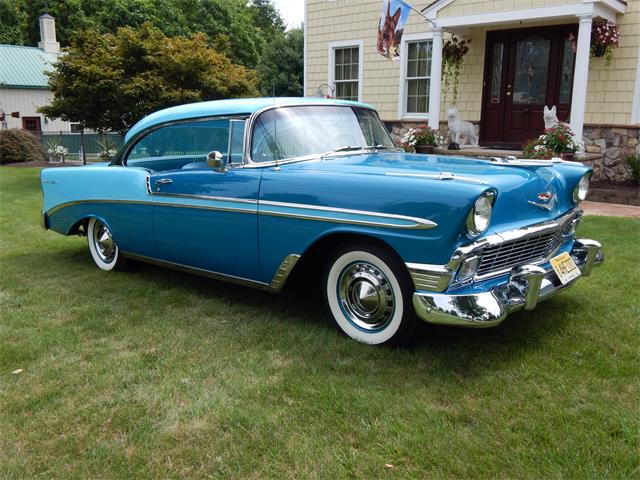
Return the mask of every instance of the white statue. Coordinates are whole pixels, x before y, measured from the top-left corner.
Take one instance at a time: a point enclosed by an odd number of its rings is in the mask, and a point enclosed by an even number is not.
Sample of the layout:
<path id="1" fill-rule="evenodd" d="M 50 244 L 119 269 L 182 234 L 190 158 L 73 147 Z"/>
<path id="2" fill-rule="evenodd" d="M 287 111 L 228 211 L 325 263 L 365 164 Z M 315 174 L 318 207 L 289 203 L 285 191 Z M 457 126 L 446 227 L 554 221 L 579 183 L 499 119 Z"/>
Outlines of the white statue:
<path id="1" fill-rule="evenodd" d="M 461 120 L 459 113 L 456 107 L 451 107 L 448 111 L 447 115 L 449 131 L 449 135 L 453 142 L 462 145 L 461 138 L 468 140 L 470 145 L 478 145 L 478 138 L 475 132 L 474 125 L 470 122 Z"/>
<path id="2" fill-rule="evenodd" d="M 557 110 L 555 104 L 550 110 L 545 104 L 543 115 L 545 125 L 545 129 L 553 128 L 559 121 L 557 114 Z"/>

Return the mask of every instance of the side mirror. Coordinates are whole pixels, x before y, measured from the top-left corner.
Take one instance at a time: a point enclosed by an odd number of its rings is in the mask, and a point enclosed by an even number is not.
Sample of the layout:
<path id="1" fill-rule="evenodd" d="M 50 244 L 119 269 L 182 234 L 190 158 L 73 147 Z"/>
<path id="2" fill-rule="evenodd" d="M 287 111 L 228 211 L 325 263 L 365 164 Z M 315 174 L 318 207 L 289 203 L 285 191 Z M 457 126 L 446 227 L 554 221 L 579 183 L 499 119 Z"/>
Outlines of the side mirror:
<path id="1" fill-rule="evenodd" d="M 223 173 L 226 171 L 225 163 L 224 162 L 222 153 L 218 151 L 210 151 L 207 156 L 207 163 L 209 167 L 218 172 Z"/>

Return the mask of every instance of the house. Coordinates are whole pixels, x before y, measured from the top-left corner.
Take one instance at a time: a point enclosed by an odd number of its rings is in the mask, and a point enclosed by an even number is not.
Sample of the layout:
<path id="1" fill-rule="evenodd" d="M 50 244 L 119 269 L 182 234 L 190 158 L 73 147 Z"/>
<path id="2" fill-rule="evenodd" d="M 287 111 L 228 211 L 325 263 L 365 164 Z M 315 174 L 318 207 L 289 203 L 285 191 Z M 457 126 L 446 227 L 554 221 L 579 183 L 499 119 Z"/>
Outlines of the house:
<path id="1" fill-rule="evenodd" d="M 51 15 L 45 14 L 39 18 L 41 39 L 37 47 L 31 47 L 0 44 L 0 116 L 4 115 L 0 128 L 21 128 L 29 130 L 38 135 L 44 132 L 68 132 L 73 131 L 73 124 L 56 119 L 48 119 L 38 112 L 38 108 L 47 104 L 53 99 L 54 93 L 50 90 L 45 72 L 51 69 L 59 54 L 60 48 L 59 44 L 56 40 L 55 20 Z"/>
<path id="2" fill-rule="evenodd" d="M 544 130 L 543 107 L 556 105 L 559 119 L 569 122 L 576 137 L 582 137 L 588 152 L 601 154 L 595 166 L 597 176 L 614 179 L 625 175 L 622 157 L 640 151 L 638 140 L 640 128 L 640 1 L 604 0 L 459 0 L 413 1 L 412 6 L 422 14 L 411 11 L 402 37 L 399 61 L 391 61 L 377 53 L 377 33 L 382 0 L 305 0 L 305 96 L 328 93 L 338 97 L 360 100 L 375 106 L 383 119 L 396 135 L 417 122 L 446 129 L 446 113 L 454 95 L 442 82 L 442 44 L 453 35 L 471 41 L 460 72 L 456 105 L 462 118 L 478 125 L 481 146 L 516 149 L 529 139 L 537 137 Z M 614 21 L 620 28 L 619 47 L 614 50 L 610 65 L 602 58 L 590 58 L 592 29 L 602 20 Z"/>

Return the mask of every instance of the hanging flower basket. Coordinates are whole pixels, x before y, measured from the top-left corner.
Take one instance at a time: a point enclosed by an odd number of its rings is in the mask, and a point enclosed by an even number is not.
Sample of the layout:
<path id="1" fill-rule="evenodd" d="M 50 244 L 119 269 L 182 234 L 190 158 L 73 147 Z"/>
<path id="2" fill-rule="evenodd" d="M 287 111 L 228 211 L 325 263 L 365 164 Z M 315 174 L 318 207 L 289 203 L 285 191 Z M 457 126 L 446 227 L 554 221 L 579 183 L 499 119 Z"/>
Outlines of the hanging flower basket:
<path id="1" fill-rule="evenodd" d="M 591 57 L 600 58 L 605 58 L 606 65 L 609 66 L 613 59 L 613 50 L 619 46 L 619 38 L 620 34 L 618 25 L 613 22 L 607 21 L 600 21 L 593 24 L 591 39 Z"/>
<path id="2" fill-rule="evenodd" d="M 444 84 L 445 98 L 448 98 L 450 88 L 453 87 L 453 97 L 452 105 L 455 105 L 457 102 L 459 79 L 464 58 L 469 53 L 469 45 L 472 39 L 464 40 L 460 40 L 454 34 L 451 39 L 444 42 L 442 53 L 443 73 L 443 80 Z"/>

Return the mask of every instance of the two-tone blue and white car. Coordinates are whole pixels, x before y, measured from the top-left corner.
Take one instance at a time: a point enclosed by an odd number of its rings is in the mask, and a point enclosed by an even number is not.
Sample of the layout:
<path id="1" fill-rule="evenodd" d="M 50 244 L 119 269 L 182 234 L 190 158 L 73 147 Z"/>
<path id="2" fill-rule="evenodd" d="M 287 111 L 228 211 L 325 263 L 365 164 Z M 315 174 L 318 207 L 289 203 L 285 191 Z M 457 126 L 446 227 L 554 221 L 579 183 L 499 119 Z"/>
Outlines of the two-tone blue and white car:
<path id="1" fill-rule="evenodd" d="M 582 213 L 578 204 L 586 198 L 591 171 L 578 163 L 561 161 L 487 160 L 399 152 L 374 109 L 366 104 L 336 100 L 263 98 L 203 102 L 165 109 L 143 118 L 126 135 L 125 144 L 111 163 L 43 171 L 40 177 L 44 194 L 43 227 L 67 235 L 86 235 L 91 256 L 98 267 L 107 271 L 120 268 L 128 257 L 274 292 L 280 291 L 293 270 L 303 265 L 319 265 L 308 274 L 317 273 L 330 317 L 339 330 L 355 340 L 371 344 L 399 343 L 410 336 L 418 320 L 439 324 L 475 327 L 496 326 L 517 309 L 533 309 L 537 302 L 558 293 L 592 271 L 603 258 L 599 242 L 576 238 L 575 232 Z"/>

